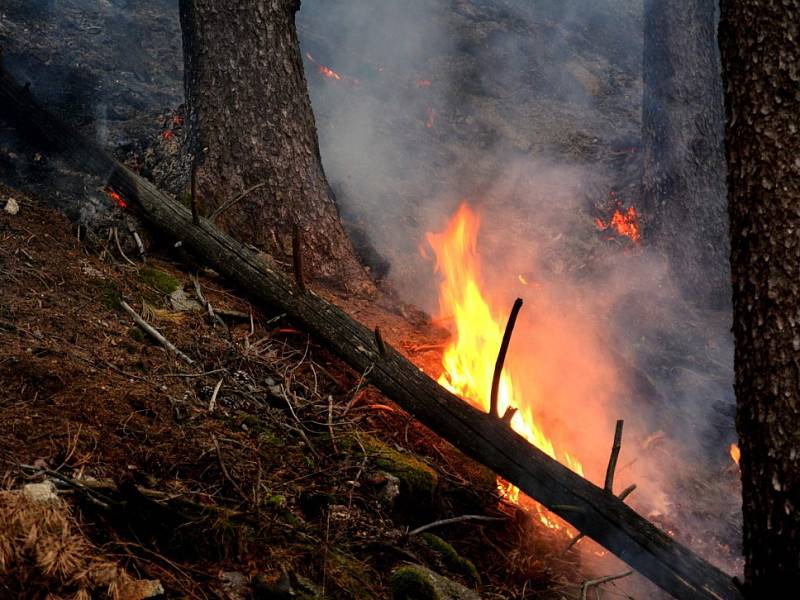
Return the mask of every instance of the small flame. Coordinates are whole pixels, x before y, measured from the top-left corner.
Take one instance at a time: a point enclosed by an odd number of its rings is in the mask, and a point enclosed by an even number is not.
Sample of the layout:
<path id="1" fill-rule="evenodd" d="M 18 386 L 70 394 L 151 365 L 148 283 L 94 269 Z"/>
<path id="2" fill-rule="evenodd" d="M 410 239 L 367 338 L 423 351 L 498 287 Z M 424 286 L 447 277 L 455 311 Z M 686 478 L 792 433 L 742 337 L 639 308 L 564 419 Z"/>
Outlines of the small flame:
<path id="1" fill-rule="evenodd" d="M 342 79 L 340 75 L 330 68 L 317 62 L 310 53 L 306 52 L 306 56 L 311 62 L 317 66 L 319 72 L 325 77 L 329 79 L 338 81 Z"/>
<path id="2" fill-rule="evenodd" d="M 611 228 L 620 236 L 628 237 L 633 243 L 638 245 L 641 241 L 641 238 L 638 214 L 634 206 L 629 206 L 626 210 L 622 210 L 619 204 L 608 223 L 599 218 L 594 219 L 596 226 L 602 231 Z"/>
<path id="3" fill-rule="evenodd" d="M 734 443 L 732 443 L 729 448 L 729 452 L 732 459 L 738 467 L 740 464 L 741 452 L 738 446 Z"/>
<path id="4" fill-rule="evenodd" d="M 105 193 L 121 208 L 127 208 L 127 204 L 120 194 L 109 188 L 105 188 Z"/>

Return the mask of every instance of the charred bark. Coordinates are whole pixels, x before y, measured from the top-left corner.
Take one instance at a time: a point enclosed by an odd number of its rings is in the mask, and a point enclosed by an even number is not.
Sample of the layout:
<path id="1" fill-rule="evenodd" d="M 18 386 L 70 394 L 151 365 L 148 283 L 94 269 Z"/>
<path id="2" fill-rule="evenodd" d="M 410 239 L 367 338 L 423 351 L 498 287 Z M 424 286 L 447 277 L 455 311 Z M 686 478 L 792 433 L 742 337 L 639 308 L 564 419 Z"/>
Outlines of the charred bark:
<path id="1" fill-rule="evenodd" d="M 296 224 L 302 232 L 309 274 L 352 290 L 368 286 L 368 279 L 341 224 L 335 198 L 323 172 L 315 123 L 307 88 L 295 23 L 299 0 L 277 0 L 269 2 L 217 2 L 213 0 L 180 0 L 180 14 L 183 38 L 190 151 L 197 162 L 197 191 L 207 215 L 251 186 L 261 186 L 219 214 L 216 221 L 237 239 L 253 244 L 283 261 L 291 262 L 292 229 Z"/>
<path id="2" fill-rule="evenodd" d="M 720 34 L 726 102 L 728 176 L 735 343 L 735 382 L 737 401 L 737 428 L 740 439 L 743 496 L 745 571 L 747 594 L 754 599 L 783 597 L 800 586 L 800 322 L 797 311 L 800 306 L 800 136 L 800 0 L 723 0 Z"/>
<path id="3" fill-rule="evenodd" d="M 740 594 L 728 576 L 648 522 L 611 493 L 601 489 L 554 460 L 510 429 L 501 419 L 479 411 L 444 389 L 388 344 L 383 344 L 383 353 L 378 349 L 373 331 L 349 317 L 344 311 L 317 296 L 311 288 L 303 292 L 295 281 L 251 249 L 227 235 L 204 218 L 194 226 L 190 209 L 159 192 L 154 186 L 115 161 L 93 143 L 75 133 L 34 103 L 31 97 L 5 75 L 0 75 L 0 107 L 18 114 L 18 120 L 60 147 L 77 168 L 110 175 L 109 184 L 139 213 L 168 236 L 178 240 L 257 301 L 286 313 L 359 372 L 369 372 L 368 381 L 410 414 L 467 455 L 480 462 L 620 557 L 662 588 L 681 600 L 740 600 Z"/>
<path id="4" fill-rule="evenodd" d="M 725 180 L 723 97 L 720 78 L 719 51 L 716 43 L 717 5 L 716 0 L 645 0 L 643 123 L 643 211 L 646 225 L 645 235 L 668 259 L 677 284 L 689 298 L 709 306 L 726 306 L 730 302 L 728 260 L 729 250 Z"/>

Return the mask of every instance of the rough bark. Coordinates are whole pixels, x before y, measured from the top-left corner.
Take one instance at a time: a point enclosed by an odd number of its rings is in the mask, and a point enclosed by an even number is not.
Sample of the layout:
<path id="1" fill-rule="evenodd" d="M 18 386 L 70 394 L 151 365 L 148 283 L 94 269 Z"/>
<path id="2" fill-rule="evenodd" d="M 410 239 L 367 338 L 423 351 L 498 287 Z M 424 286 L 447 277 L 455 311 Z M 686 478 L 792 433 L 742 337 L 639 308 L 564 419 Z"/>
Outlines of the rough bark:
<path id="1" fill-rule="evenodd" d="M 735 347 L 735 380 L 743 494 L 745 571 L 748 596 L 759 599 L 796 596 L 800 587 L 800 62 L 800 0 L 722 0 L 720 37 L 726 104 L 726 125 Z"/>
<path id="2" fill-rule="evenodd" d="M 180 15 L 183 39 L 190 150 L 197 164 L 197 189 L 207 214 L 256 184 L 264 184 L 223 212 L 216 221 L 236 238 L 260 247 L 280 260 L 291 262 L 292 225 L 297 224 L 302 232 L 306 264 L 312 277 L 322 277 L 351 289 L 367 286 L 367 278 L 342 227 L 334 195 L 323 172 L 315 123 L 307 88 L 295 24 L 299 0 L 220 2 L 213 0 L 180 0 Z"/>
<path id="3" fill-rule="evenodd" d="M 193 224 L 190 210 L 160 193 L 156 188 L 118 163 L 93 144 L 73 132 L 36 105 L 29 96 L 5 76 L 0 76 L 0 107 L 13 110 L 27 123 L 63 150 L 76 166 L 94 173 L 110 174 L 109 185 L 124 197 L 133 208 L 171 238 L 176 239 L 258 301 L 289 315 L 358 371 L 368 373 L 368 380 L 417 419 L 469 456 L 488 467 L 601 544 L 677 598 L 684 600 L 739 600 L 741 596 L 728 577 L 647 521 L 610 493 L 592 484 L 540 451 L 510 429 L 501 419 L 478 411 L 437 384 L 388 344 L 381 353 L 376 343 L 374 332 L 350 318 L 345 312 L 317 296 L 312 290 L 302 291 L 295 282 L 266 260 L 201 217 L 199 225 Z"/>
<path id="4" fill-rule="evenodd" d="M 730 298 L 729 250 L 725 178 L 723 98 L 720 79 L 719 50 L 716 42 L 717 0 L 645 0 L 643 120 L 643 212 L 645 219 L 645 238 L 659 248 L 667 258 L 676 282 L 687 297 L 707 306 L 728 305 Z"/>

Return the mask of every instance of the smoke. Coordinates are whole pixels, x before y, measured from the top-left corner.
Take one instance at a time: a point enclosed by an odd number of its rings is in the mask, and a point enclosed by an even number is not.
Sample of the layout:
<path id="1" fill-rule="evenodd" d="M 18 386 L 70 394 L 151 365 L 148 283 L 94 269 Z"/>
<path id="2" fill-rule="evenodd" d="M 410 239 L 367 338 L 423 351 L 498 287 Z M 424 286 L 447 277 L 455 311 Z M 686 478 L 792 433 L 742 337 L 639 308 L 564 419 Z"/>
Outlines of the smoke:
<path id="1" fill-rule="evenodd" d="M 696 517 L 681 499 L 690 479 L 718 475 L 728 468 L 727 446 L 733 439 L 732 344 L 728 312 L 702 312 L 683 299 L 663 258 L 643 243 L 640 248 L 597 229 L 594 218 L 608 218 L 616 200 L 635 207 L 640 196 L 642 5 L 632 0 L 568 1 L 456 0 L 452 2 L 341 0 L 305 0 L 298 19 L 302 50 L 343 77 L 340 81 L 327 78 L 309 61 L 306 72 L 320 135 L 323 162 L 350 227 L 366 230 L 376 248 L 391 261 L 390 281 L 403 298 L 436 314 L 439 279 L 434 273 L 425 231 L 441 231 L 462 200 L 479 209 L 482 220 L 479 242 L 485 287 L 495 307 L 509 308 L 516 295 L 526 300 L 512 346 L 509 368 L 529 372 L 536 384 L 524 392 L 539 399 L 537 419 L 556 431 L 586 464 L 588 477 L 601 483 L 616 418 L 627 420 L 617 486 L 639 484 L 631 503 L 646 515 L 737 543 L 726 529 L 730 525 Z M 714 506 L 738 519 L 736 497 L 726 488 Z"/>
<path id="2" fill-rule="evenodd" d="M 633 482 L 641 487 L 630 500 L 644 515 L 685 522 L 678 506 L 681 495 L 699 493 L 683 485 L 695 470 L 712 479 L 728 465 L 727 446 L 733 440 L 732 345 L 727 312 L 700 312 L 682 299 L 662 258 L 649 250 L 597 229 L 594 218 L 608 219 L 616 198 L 636 207 L 640 194 L 642 7 L 639 0 L 304 0 L 297 21 L 325 168 L 351 232 L 366 235 L 391 264 L 389 281 L 403 299 L 437 313 L 438 279 L 424 233 L 441 230 L 463 200 L 479 210 L 483 222 L 479 240 L 485 284 L 493 306 L 506 311 L 518 295 L 526 301 L 512 345 L 509 367 L 532 373 L 531 394 L 539 394 L 536 415 L 585 461 L 589 478 L 600 483 L 616 418 L 627 420 L 616 489 Z M 151 140 L 158 134 L 157 120 L 141 117 L 177 107 L 183 97 L 177 0 L 53 1 L 8 0 L 0 9 L 0 36 L 10 68 L 46 103 L 87 119 L 91 132 L 117 148 L 143 130 Z M 698 530 L 718 534 L 714 511 L 731 509 L 721 499 Z M 326 77 L 320 66 L 333 70 L 340 78 Z"/>

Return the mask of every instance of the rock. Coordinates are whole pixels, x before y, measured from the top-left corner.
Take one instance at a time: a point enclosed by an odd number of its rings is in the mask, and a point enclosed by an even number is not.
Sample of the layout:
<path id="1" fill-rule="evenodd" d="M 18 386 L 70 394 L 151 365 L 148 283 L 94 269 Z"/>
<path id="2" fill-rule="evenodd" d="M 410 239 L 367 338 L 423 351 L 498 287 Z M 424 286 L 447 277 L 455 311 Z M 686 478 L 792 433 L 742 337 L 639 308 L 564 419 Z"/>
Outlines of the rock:
<path id="1" fill-rule="evenodd" d="M 22 491 L 24 497 L 29 500 L 37 502 L 51 502 L 58 499 L 55 486 L 51 481 L 47 480 L 41 483 L 33 483 L 24 485 Z"/>
<path id="2" fill-rule="evenodd" d="M 361 435 L 361 442 L 368 456 L 374 460 L 377 467 L 386 474 L 390 474 L 399 480 L 400 497 L 406 503 L 419 507 L 431 504 L 438 485 L 438 475 L 432 468 L 410 454 L 402 453 L 392 448 L 387 444 L 369 435 Z"/>
<path id="3" fill-rule="evenodd" d="M 409 565 L 398 568 L 393 574 L 390 581 L 390 587 L 393 600 L 481 600 L 477 593 L 420 565 Z"/>
<path id="4" fill-rule="evenodd" d="M 188 296 L 182 287 L 179 287 L 169 295 L 169 301 L 173 309 L 174 310 L 182 312 L 193 312 L 201 310 L 203 309 L 199 302 Z"/>
<path id="5" fill-rule="evenodd" d="M 222 583 L 223 592 L 228 600 L 246 600 L 250 595 L 250 584 L 247 576 L 243 573 L 236 571 L 229 571 L 220 573 L 220 579 Z"/>
<path id="6" fill-rule="evenodd" d="M 18 202 L 13 198 L 9 197 L 6 202 L 5 208 L 5 212 L 11 215 L 15 215 L 18 214 L 20 208 Z"/>

